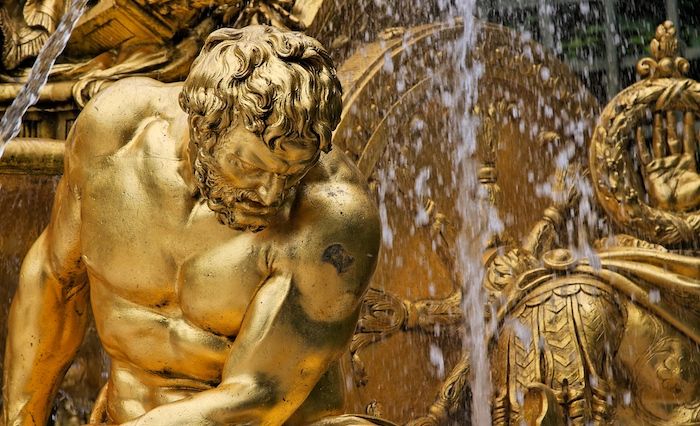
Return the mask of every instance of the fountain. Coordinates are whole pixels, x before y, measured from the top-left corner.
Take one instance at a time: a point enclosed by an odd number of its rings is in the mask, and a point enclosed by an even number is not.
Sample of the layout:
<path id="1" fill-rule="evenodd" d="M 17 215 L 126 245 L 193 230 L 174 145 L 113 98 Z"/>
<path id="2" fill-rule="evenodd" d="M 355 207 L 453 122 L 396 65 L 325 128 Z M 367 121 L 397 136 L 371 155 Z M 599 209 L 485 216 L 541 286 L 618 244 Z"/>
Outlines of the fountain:
<path id="1" fill-rule="evenodd" d="M 10 106 L 5 112 L 0 123 L 0 158 L 8 142 L 19 134 L 22 116 L 26 113 L 28 108 L 38 101 L 40 89 L 45 85 L 54 62 L 63 50 L 78 20 L 82 16 L 88 0 L 80 0 L 70 4 L 56 30 L 49 38 L 37 57 L 24 85 L 19 93 Z"/>
<path id="2" fill-rule="evenodd" d="M 18 138 L 9 144 L 0 163 L 0 200 L 4 208 L 0 246 L 0 294 L 7 303 L 15 289 L 21 259 L 46 223 L 57 180 L 63 165 L 63 143 L 78 113 L 92 97 L 127 76 L 147 76 L 166 82 L 182 81 L 207 35 L 217 27 L 261 23 L 302 31 L 320 40 L 333 55 L 344 91 L 342 115 L 332 143 L 355 162 L 377 200 L 382 227 L 382 250 L 349 348 L 341 360 L 344 385 L 344 412 L 368 414 L 398 424 L 549 424 L 623 422 L 634 424 L 679 424 L 696 422 L 697 324 L 694 304 L 698 286 L 697 170 L 697 84 L 685 76 L 698 73 L 679 54 L 676 30 L 669 22 L 659 27 L 651 44 L 651 57 L 638 62 L 641 82 L 618 94 L 603 111 L 571 67 L 584 77 L 599 98 L 612 98 L 631 78 L 619 69 L 605 84 L 596 81 L 592 56 L 564 64 L 554 54 L 567 52 L 553 30 L 552 13 L 539 13 L 540 32 L 533 34 L 526 25 L 513 30 L 483 20 L 507 21 L 513 12 L 500 2 L 432 1 L 418 8 L 407 2 L 272 0 L 205 3 L 185 0 L 154 5 L 136 1 L 113 3 L 102 0 L 88 8 L 32 109 L 27 113 Z M 58 394 L 51 421 L 61 425 L 85 422 L 110 364 L 91 329 Z M 7 105 L 19 94 L 23 71 L 8 72 L 0 86 L 0 101 Z M 670 196 L 664 183 L 681 175 L 682 194 Z M 599 6 L 580 1 L 581 14 L 595 15 Z M 0 318 L 6 319 L 8 305 L 2 302 Z M 605 36 L 606 49 L 616 45 Z"/>

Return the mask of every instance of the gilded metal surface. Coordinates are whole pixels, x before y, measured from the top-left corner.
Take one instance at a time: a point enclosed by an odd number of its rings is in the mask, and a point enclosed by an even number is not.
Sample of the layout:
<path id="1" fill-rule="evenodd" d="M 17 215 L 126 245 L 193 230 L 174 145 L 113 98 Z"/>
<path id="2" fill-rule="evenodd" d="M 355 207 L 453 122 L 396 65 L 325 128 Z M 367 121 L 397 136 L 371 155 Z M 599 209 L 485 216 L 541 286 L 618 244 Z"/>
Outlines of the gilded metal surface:
<path id="1" fill-rule="evenodd" d="M 388 200 L 389 216 L 396 229 L 415 229 L 397 238 L 394 248 L 382 255 L 379 273 L 361 311 L 361 319 L 350 347 L 349 367 L 355 375 L 356 388 L 346 395 L 345 407 L 350 413 L 363 411 L 396 421 L 417 424 L 437 424 L 465 414 L 463 404 L 469 370 L 469 354 L 462 354 L 460 341 L 462 322 L 460 278 L 452 276 L 455 215 L 449 195 L 441 191 L 434 176 L 427 183 L 435 195 L 408 209 L 394 207 L 395 200 Z M 512 33 L 496 26 L 484 25 L 475 53 L 487 70 L 482 82 L 482 101 L 474 112 L 482 119 L 478 156 L 484 164 L 478 179 L 494 194 L 492 200 L 503 214 L 515 218 L 507 225 L 511 234 L 494 239 L 494 249 L 516 238 L 524 237 L 547 205 L 536 198 L 527 171 L 536 169 L 534 182 L 544 181 L 555 169 L 541 163 L 549 148 L 545 143 L 557 143 L 558 137 L 552 131 L 564 134 L 567 123 L 557 123 L 536 105 L 539 99 L 549 99 L 555 109 L 567 111 L 573 118 L 585 122 L 597 111 L 595 103 L 566 68 L 543 52 L 535 43 L 523 42 Z M 414 143 L 419 139 L 439 138 L 453 113 L 432 94 L 432 73 L 442 65 L 451 42 L 461 33 L 461 25 L 434 24 L 411 29 L 395 28 L 382 33 L 382 41 L 368 45 L 344 64 L 339 74 L 347 91 L 342 121 L 333 141 L 356 161 L 374 190 L 378 188 L 378 170 L 385 169 L 403 155 L 416 165 L 410 172 L 400 176 L 393 190 L 398 194 L 413 187 L 418 171 L 427 167 L 443 170 L 445 157 L 436 150 L 421 156 Z M 551 224 L 546 220 L 526 245 L 533 248 L 545 245 Z M 528 117 L 528 125 L 541 129 L 552 129 L 535 134 L 518 130 L 518 124 L 510 121 L 514 114 Z M 428 355 L 428 348 L 438 348 L 444 355 L 444 371 L 439 374 Z M 36 155 L 24 157 L 24 167 L 40 167 L 44 163 Z M 385 73 L 387 54 L 399 73 Z M 425 214 L 428 221 L 415 228 L 415 218 L 418 213 Z M 518 210 L 521 203 L 527 201 L 533 205 L 525 214 Z M 124 90 L 127 81 L 106 93 Z M 556 222 L 556 215 L 551 208 L 546 217 Z M 48 154 L 42 144 L 35 153 Z M 347 371 L 343 381 L 353 384 Z M 515 164 L 532 166 L 516 169 Z M 497 197 L 499 190 L 509 196 Z M 513 197 L 514 188 L 518 188 L 518 197 Z M 492 259 L 493 249 L 484 259 Z M 387 393 L 387 383 L 394 383 Z"/>
<path id="2" fill-rule="evenodd" d="M 222 26 L 239 28 L 254 24 L 267 24 L 283 29 L 303 29 L 304 25 L 295 14 L 312 12 L 305 10 L 316 5 L 294 7 L 294 0 L 201 1 L 197 0 L 100 0 L 91 5 L 78 23 L 69 41 L 66 52 L 51 70 L 47 92 L 57 92 L 51 87 L 57 85 L 64 102 L 63 108 L 76 110 L 83 107 L 90 98 L 116 80 L 135 75 L 146 76 L 165 82 L 182 81 L 209 33 Z M 0 104 L 9 99 L 3 92 L 16 91 L 27 76 L 31 60 L 36 56 L 68 5 L 65 0 L 28 0 L 23 8 L 17 0 L 10 0 L 0 7 L 0 27 L 4 35 L 3 66 L 0 66 L 0 81 L 6 84 L 0 90 Z M 70 82 L 67 95 L 62 82 Z M 49 99 L 40 95 L 40 104 Z M 55 137 L 47 134 L 40 134 L 36 137 Z"/>
<path id="3" fill-rule="evenodd" d="M 313 391 L 296 420 L 326 417 L 317 424 L 383 423 L 381 419 L 329 415 L 342 413 L 342 387 L 356 384 L 344 402 L 349 409 L 414 425 L 446 424 L 463 410 L 470 368 L 469 354 L 461 352 L 461 278 L 453 276 L 452 249 L 457 220 L 449 195 L 437 190 L 451 184 L 436 165 L 444 165 L 444 153 L 420 151 L 418 141 L 439 140 L 447 108 L 435 94 L 437 77 L 431 74 L 449 55 L 449 41 L 462 31 L 459 25 L 436 24 L 413 28 L 391 28 L 348 60 L 339 73 L 346 89 L 345 108 L 334 141 L 352 161 L 336 150 L 324 155 L 286 199 L 275 220 L 259 215 L 267 209 L 226 208 L 227 194 L 217 184 L 221 177 L 208 172 L 222 163 L 205 159 L 193 167 L 182 139 L 188 125 L 176 106 L 154 103 L 138 118 L 116 111 L 134 129 L 111 132 L 129 142 L 115 153 L 82 152 L 76 140 L 96 136 L 77 128 L 69 144 L 66 170 L 52 224 L 38 246 L 62 249 L 43 270 L 26 267 L 22 283 L 33 273 L 45 275 L 52 286 L 76 243 L 83 251 L 80 265 L 91 278 L 91 297 L 102 339 L 114 360 L 110 385 L 104 388 L 92 420 L 102 421 L 106 412 L 116 421 L 146 412 L 143 422 L 174 408 L 190 415 L 214 407 L 216 390 L 246 385 L 240 381 L 216 383 L 211 371 L 229 371 L 223 354 L 251 334 L 221 326 L 237 312 L 211 310 L 218 304 L 232 300 L 220 291 L 202 290 L 208 310 L 184 301 L 185 294 L 199 286 L 189 267 L 217 276 L 223 263 L 239 262 L 237 272 L 255 275 L 244 261 L 222 257 L 216 242 L 235 232 L 216 224 L 216 219 L 235 227 L 266 231 L 239 234 L 284 248 L 274 260 L 290 268 L 292 276 L 312 276 L 325 267 L 311 298 L 333 298 L 326 285 L 327 276 L 351 273 L 361 256 L 346 249 L 360 234 L 344 230 L 343 239 L 327 241 L 311 268 L 296 256 L 314 250 L 284 240 L 298 235 L 293 223 L 313 223 L 316 234 L 324 234 L 328 218 L 303 209 L 305 197 L 339 184 L 360 198 L 346 202 L 366 215 L 372 196 L 360 190 L 366 180 L 385 208 L 394 239 L 381 256 L 378 273 L 361 308 L 358 301 L 376 258 L 368 261 L 351 297 L 344 302 L 356 310 L 324 304 L 322 316 L 344 311 L 351 319 L 323 326 L 344 328 L 344 340 L 326 336 L 320 349 L 314 347 L 296 378 L 288 399 L 272 408 L 246 411 L 274 423 L 282 421 L 303 386 L 310 392 L 305 373 L 322 370 L 315 362 L 332 351 L 336 357 L 348 344 L 355 318 L 360 315 L 343 376 L 336 364 L 316 388 L 335 386 L 335 392 Z M 568 71 L 535 45 L 493 26 L 485 25 L 473 54 L 484 66 L 479 105 L 472 111 L 482 119 L 477 156 L 482 165 L 478 177 L 490 202 L 509 219 L 484 256 L 488 268 L 485 286 L 499 331 L 489 337 L 495 385 L 493 416 L 495 424 L 664 424 L 700 423 L 700 262 L 700 179 L 696 122 L 700 109 L 700 84 L 686 77 L 689 63 L 679 56 L 674 26 L 664 22 L 651 45 L 652 57 L 639 61 L 638 70 L 643 80 L 620 93 L 603 111 L 591 139 L 585 130 L 597 107 Z M 131 94 L 127 81 L 108 88 L 112 80 L 152 66 L 166 81 L 182 74 L 215 23 L 204 19 L 181 62 L 172 62 L 159 50 L 139 50 L 119 72 L 97 73 L 77 84 L 52 86 L 45 96 L 82 102 L 105 88 L 103 103 Z M 308 24 L 332 41 L 328 1 L 274 2 L 259 1 L 229 7 L 227 20 L 248 19 L 290 27 Z M 584 230 L 578 211 L 583 194 L 572 183 L 587 173 L 614 235 L 594 242 L 590 259 L 568 248 L 572 240 L 607 234 L 607 229 Z M 26 144 L 9 150 L 8 170 L 42 173 L 35 152 L 59 162 L 59 145 L 25 149 Z M 573 140 L 590 142 L 589 170 L 578 164 L 557 171 L 548 152 Z M 291 332 L 268 351 L 280 366 L 308 348 L 310 339 L 295 343 Z M 65 271 L 66 293 L 44 293 L 84 308 L 86 294 L 79 278 Z M 135 320 L 119 335 L 104 315 L 133 315 L 169 333 L 146 333 Z M 181 88 L 139 80 L 138 97 L 172 99 Z M 70 223 L 71 203 L 80 205 L 80 234 L 100 231 L 100 237 L 78 241 L 54 222 Z M 167 340 L 172 350 L 169 362 L 147 358 L 139 339 Z M 317 326 L 312 308 L 269 318 L 292 320 L 288 327 Z M 536 197 L 535 186 L 552 174 L 558 202 Z M 425 181 L 431 192 L 417 202 L 408 195 L 425 169 L 435 170 Z M 180 143 L 181 150 L 159 151 L 153 144 L 159 132 Z M 371 213 L 375 228 L 360 250 L 376 251 L 377 216 Z M 283 151 L 291 162 L 314 163 L 313 155 Z M 568 112 L 569 122 L 558 122 L 544 106 Z M 204 196 L 188 205 L 181 185 Z M 433 361 L 427 347 L 445 354 L 442 370 Z M 148 13 L 178 13 L 172 1 Z M 271 177 L 268 189 L 284 194 L 284 184 Z M 274 155 L 258 159 L 269 169 L 280 164 Z M 125 189 L 108 195 L 106 178 Z M 38 131 L 59 131 L 27 127 L 27 136 L 46 136 Z M 52 129 L 65 129 L 70 118 L 65 115 Z M 202 223 L 190 204 L 210 215 Z M 167 233 L 180 217 L 182 233 Z M 116 290 L 118 283 L 134 284 L 140 289 Z M 183 354 L 204 361 L 200 364 L 182 361 Z M 22 395 L 22 389 L 7 387 L 8 395 Z M 200 241 L 204 233 L 217 236 L 205 244 Z M 122 276 L 115 278 L 109 271 L 116 264 Z M 254 386 L 272 386 L 255 376 Z M 243 294 L 237 277 L 231 289 Z M 291 229 L 274 224 L 282 217 Z M 314 208 L 329 201 L 311 199 Z M 90 121 L 90 104 L 81 121 Z M 115 306 L 118 296 L 130 307 Z M 333 42 L 346 46 L 340 33 Z M 53 235 L 60 245 L 45 243 Z"/>
<path id="4" fill-rule="evenodd" d="M 64 11 L 66 4 L 63 0 L 29 0 L 22 4 L 17 1 L 10 0 L 3 3 L 0 7 L 0 29 L 3 35 L 2 58 L 2 65 L 7 69 L 14 69 L 25 60 L 36 56 L 50 34 L 56 29 L 59 20 Z"/>
<path id="5" fill-rule="evenodd" d="M 700 83 L 682 76 L 688 71 L 688 61 L 677 56 L 677 44 L 674 27 L 669 23 L 659 27 L 651 49 L 655 57 L 641 60 L 637 67 L 641 75 L 648 77 L 619 94 L 603 112 L 591 146 L 591 172 L 600 202 L 613 221 L 624 230 L 654 243 L 675 246 L 685 244 L 697 244 L 700 231 L 700 177 L 698 173 L 696 156 L 698 140 L 695 125 L 700 109 Z M 626 170 L 635 169 L 632 162 L 641 163 L 641 173 L 629 174 Z M 631 145 L 637 145 L 636 156 L 632 156 L 629 149 Z"/>
<path id="6" fill-rule="evenodd" d="M 63 170 L 63 160 L 65 147 L 63 142 L 51 139 L 46 140 L 38 139 L 23 138 L 11 141 L 5 148 L 0 166 L 0 173 L 5 174 L 34 174 L 55 175 L 60 174 Z"/>
<path id="7" fill-rule="evenodd" d="M 678 44 L 673 23 L 666 22 L 658 27 L 651 49 L 653 57 L 640 60 L 637 69 L 644 79 L 619 93 L 601 113 L 590 146 L 590 171 L 597 199 L 612 224 L 613 234 L 594 243 L 592 255 L 583 258 L 567 248 L 566 222 L 575 223 L 576 188 L 572 187 L 571 203 L 544 216 L 549 228 L 535 227 L 533 232 L 537 245 L 515 248 L 493 259 L 486 282 L 500 327 L 492 342 L 492 371 L 495 382 L 493 416 L 495 424 L 613 424 L 696 424 L 700 419 L 700 312 L 698 306 L 700 291 L 700 225 L 700 178 L 697 162 L 698 143 L 697 128 L 699 83 L 683 76 L 688 70 L 688 61 L 678 56 Z"/>
<path id="8" fill-rule="evenodd" d="M 356 167 L 338 150 L 330 151 L 330 136 L 340 117 L 340 86 L 328 55 L 316 41 L 300 34 L 280 32 L 269 27 L 250 27 L 243 30 L 224 29 L 211 33 L 185 84 L 163 84 L 146 78 L 119 81 L 86 106 L 67 140 L 65 170 L 58 187 L 50 222 L 23 262 L 19 286 L 12 303 L 4 371 L 4 416 L 6 425 L 44 424 L 57 388 L 85 333 L 90 305 L 101 341 L 112 360 L 109 378 L 95 406 L 91 421 L 134 425 L 252 423 L 275 424 L 372 424 L 370 417 L 327 417 L 342 413 L 343 386 L 337 360 L 350 341 L 360 310 L 360 303 L 378 258 L 380 230 L 376 208 Z"/>
<path id="9" fill-rule="evenodd" d="M 355 389 L 347 395 L 354 412 L 380 404 L 384 417 L 403 424 L 432 425 L 464 421 L 469 378 L 469 355 L 462 353 L 463 320 L 460 293 L 463 277 L 453 276 L 455 229 L 459 228 L 449 167 L 450 155 L 454 148 L 443 143 L 447 138 L 445 130 L 453 124 L 459 109 L 445 104 L 436 87 L 455 80 L 448 67 L 451 45 L 463 29 L 458 24 L 435 24 L 387 31 L 383 41 L 366 45 L 342 65 L 338 73 L 345 89 L 345 110 L 333 142 L 355 159 L 386 210 L 387 223 L 393 234 L 392 246 L 385 245 L 347 362 L 349 371 L 355 373 Z M 542 235 L 551 236 L 550 225 L 538 223 L 544 212 L 558 220 L 548 198 L 537 197 L 535 186 L 549 182 L 550 175 L 557 173 L 551 152 L 573 139 L 582 144 L 589 136 L 599 107 L 573 74 L 535 43 L 528 42 L 502 27 L 481 23 L 473 55 L 485 67 L 479 85 L 479 102 L 475 111 L 481 122 L 477 143 L 477 157 L 484 165 L 478 179 L 493 190 L 497 210 L 506 221 L 507 234 L 496 237 L 488 253 L 474 252 L 475 257 L 491 260 L 508 241 L 530 238 L 529 246 L 545 245 L 544 239 L 530 233 L 535 225 Z M 559 120 L 547 113 L 540 103 L 547 103 L 556 111 L 565 111 L 571 121 Z M 434 361 L 436 353 L 444 355 L 444 370 Z M 424 185 L 423 197 L 416 194 L 418 181 Z M 420 306 L 430 306 L 431 311 L 423 311 Z M 418 313 L 414 323 L 409 313 Z M 583 149 L 574 159 L 583 158 Z"/>

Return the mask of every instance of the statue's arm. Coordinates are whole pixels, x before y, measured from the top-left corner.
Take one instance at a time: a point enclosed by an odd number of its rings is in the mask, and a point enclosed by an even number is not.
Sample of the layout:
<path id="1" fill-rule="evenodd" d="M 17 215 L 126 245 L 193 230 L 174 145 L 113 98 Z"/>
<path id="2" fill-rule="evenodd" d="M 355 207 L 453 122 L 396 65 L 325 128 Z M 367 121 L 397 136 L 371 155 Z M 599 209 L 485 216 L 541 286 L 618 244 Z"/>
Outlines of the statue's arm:
<path id="1" fill-rule="evenodd" d="M 127 425 L 182 425 L 253 424 L 280 425 L 291 416 L 303 402 L 332 362 L 340 357 L 347 346 L 354 331 L 362 298 L 376 264 L 380 235 L 375 209 L 364 192 L 355 195 L 346 193 L 342 197 L 367 197 L 357 210 L 352 207 L 353 202 L 340 201 L 332 213 L 342 211 L 343 215 L 333 219 L 324 218 L 320 212 L 327 211 L 317 205 L 311 207 L 308 212 L 298 212 L 305 222 L 298 246 L 285 248 L 278 254 L 271 253 L 272 274 L 261 286 L 250 305 L 224 368 L 221 384 L 217 388 L 201 392 L 186 399 L 154 409 Z"/>
<path id="2" fill-rule="evenodd" d="M 49 224 L 32 246 L 22 264 L 19 283 L 10 308 L 4 365 L 3 414 L 6 425 L 45 425 L 51 406 L 51 402 L 64 375 L 83 338 L 88 318 L 87 307 L 88 292 L 84 269 L 80 259 L 80 201 L 76 188 L 72 183 L 68 163 L 66 171 L 58 186 Z"/>

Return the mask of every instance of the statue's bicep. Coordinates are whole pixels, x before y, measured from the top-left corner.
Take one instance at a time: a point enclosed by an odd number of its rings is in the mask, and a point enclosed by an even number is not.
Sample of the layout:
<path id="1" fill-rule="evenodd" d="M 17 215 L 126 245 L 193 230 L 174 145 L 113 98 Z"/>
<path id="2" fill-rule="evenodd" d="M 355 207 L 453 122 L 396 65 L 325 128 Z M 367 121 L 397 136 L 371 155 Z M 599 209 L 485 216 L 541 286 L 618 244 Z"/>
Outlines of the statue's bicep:
<path id="1" fill-rule="evenodd" d="M 58 186 L 54 201 L 50 222 L 45 231 L 47 260 L 58 278 L 69 277 L 82 273 L 80 232 L 81 224 L 80 198 L 76 188 L 64 177 Z"/>

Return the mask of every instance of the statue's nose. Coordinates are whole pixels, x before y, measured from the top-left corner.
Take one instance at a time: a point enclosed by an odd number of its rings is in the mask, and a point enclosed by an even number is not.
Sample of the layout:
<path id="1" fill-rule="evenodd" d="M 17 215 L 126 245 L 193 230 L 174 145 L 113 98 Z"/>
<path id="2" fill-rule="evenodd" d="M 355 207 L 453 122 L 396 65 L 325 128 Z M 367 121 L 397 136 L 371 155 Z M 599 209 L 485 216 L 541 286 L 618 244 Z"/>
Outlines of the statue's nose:
<path id="1" fill-rule="evenodd" d="M 276 203 L 280 198 L 284 190 L 285 183 L 286 177 L 279 175 L 272 175 L 270 179 L 266 183 L 262 185 L 258 188 L 258 194 L 262 203 L 267 206 L 270 206 Z"/>

